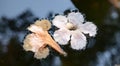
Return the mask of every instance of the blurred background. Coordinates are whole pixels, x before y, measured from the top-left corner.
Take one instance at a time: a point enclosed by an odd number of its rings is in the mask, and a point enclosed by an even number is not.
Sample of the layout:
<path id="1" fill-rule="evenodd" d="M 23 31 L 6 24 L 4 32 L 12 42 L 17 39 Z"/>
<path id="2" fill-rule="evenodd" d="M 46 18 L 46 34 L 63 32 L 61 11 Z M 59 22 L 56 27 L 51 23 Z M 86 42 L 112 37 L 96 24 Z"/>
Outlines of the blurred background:
<path id="1" fill-rule="evenodd" d="M 120 65 L 120 25 L 120 1 L 118 0 L 33 0 L 0 0 L 0 66 L 115 66 Z M 29 32 L 26 29 L 29 25 L 35 21 L 35 20 L 45 18 L 50 18 L 56 15 L 57 14 L 62 14 L 70 11 L 71 10 L 75 11 L 77 8 L 84 16 L 87 21 L 91 21 L 97 25 L 98 29 L 98 33 L 95 38 L 91 37 L 93 38 L 88 37 L 88 42 L 87 46 L 85 50 L 77 51 L 73 50 L 69 47 L 64 47 L 60 46 L 67 52 L 68 52 L 68 56 L 66 57 L 64 57 L 53 51 L 51 51 L 51 53 L 46 59 L 38 60 L 33 57 L 33 53 L 24 51 L 22 47 L 24 38 Z"/>

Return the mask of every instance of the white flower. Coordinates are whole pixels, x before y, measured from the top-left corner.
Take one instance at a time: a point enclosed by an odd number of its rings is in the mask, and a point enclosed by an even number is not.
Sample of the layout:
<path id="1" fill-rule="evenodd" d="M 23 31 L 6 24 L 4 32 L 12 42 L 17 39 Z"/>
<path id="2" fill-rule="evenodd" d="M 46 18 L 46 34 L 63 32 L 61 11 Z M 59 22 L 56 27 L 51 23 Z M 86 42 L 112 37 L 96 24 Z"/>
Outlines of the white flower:
<path id="1" fill-rule="evenodd" d="M 61 15 L 55 16 L 55 17 L 52 22 L 53 24 L 54 25 L 59 28 L 59 29 L 55 31 L 53 36 L 56 42 L 57 41 L 59 44 L 64 45 L 68 44 L 69 40 L 71 44 L 71 48 L 78 50 L 85 48 L 85 47 L 87 43 L 86 36 L 83 34 L 89 34 L 89 36 L 93 36 L 93 38 L 96 34 L 97 29 L 96 25 L 95 25 L 91 22 L 85 22 L 84 19 L 83 15 L 79 12 L 72 12 L 70 13 L 66 16 Z M 86 23 L 83 23 L 84 22 Z"/>

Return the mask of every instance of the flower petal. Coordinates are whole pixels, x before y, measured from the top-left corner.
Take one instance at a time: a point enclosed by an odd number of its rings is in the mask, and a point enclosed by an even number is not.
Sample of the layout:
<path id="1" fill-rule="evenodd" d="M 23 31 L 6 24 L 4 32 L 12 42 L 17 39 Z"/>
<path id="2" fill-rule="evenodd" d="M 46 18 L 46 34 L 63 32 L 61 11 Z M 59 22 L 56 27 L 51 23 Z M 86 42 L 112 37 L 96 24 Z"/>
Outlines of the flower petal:
<path id="1" fill-rule="evenodd" d="M 76 31 L 72 33 L 71 40 L 71 48 L 78 50 L 84 49 L 87 43 L 86 37 L 79 31 L 77 29 Z"/>
<path id="2" fill-rule="evenodd" d="M 38 49 L 44 45 L 44 43 L 41 39 L 40 37 L 35 34 L 32 33 L 32 34 L 27 35 L 24 41 L 24 43 L 23 47 L 26 51 L 30 51 L 34 52 L 38 51 Z"/>
<path id="3" fill-rule="evenodd" d="M 38 52 L 35 52 L 34 57 L 38 59 L 46 58 L 49 54 L 49 49 L 47 47 L 45 48 L 40 49 Z"/>
<path id="4" fill-rule="evenodd" d="M 87 22 L 79 26 L 80 29 L 83 33 L 88 34 L 90 35 L 88 36 L 93 36 L 94 37 L 97 33 L 97 29 L 96 25 L 91 22 Z"/>
<path id="5" fill-rule="evenodd" d="M 55 31 L 53 36 L 56 42 L 57 42 L 62 45 L 66 45 L 70 39 L 70 34 L 69 30 L 65 29 L 60 29 Z"/>
<path id="6" fill-rule="evenodd" d="M 45 37 L 46 35 L 45 39 L 42 40 L 45 40 L 45 44 L 49 45 L 51 47 L 57 51 L 61 54 L 65 56 L 68 54 L 56 43 L 58 42 L 55 42 L 51 36 L 49 36 L 51 35 L 47 33 L 49 32 L 45 32 Z"/>
<path id="7" fill-rule="evenodd" d="M 69 22 L 73 23 L 75 25 L 80 24 L 84 22 L 84 18 L 82 14 L 80 12 L 74 13 L 76 12 L 72 12 L 68 14 L 68 18 Z"/>
<path id="8" fill-rule="evenodd" d="M 59 28 L 64 28 L 66 23 L 67 23 L 67 18 L 65 16 L 59 15 L 57 17 L 56 15 L 52 22 L 53 24 L 54 25 Z"/>
<path id="9" fill-rule="evenodd" d="M 51 24 L 50 21 L 43 19 L 45 20 L 40 20 L 42 21 L 38 20 L 33 24 L 40 27 L 44 30 L 46 31 L 50 29 L 51 28 Z"/>
<path id="10" fill-rule="evenodd" d="M 31 31 L 31 32 L 38 33 L 44 33 L 43 29 L 42 28 L 37 26 L 38 25 L 31 24 L 33 25 L 30 25 L 27 29 Z"/>

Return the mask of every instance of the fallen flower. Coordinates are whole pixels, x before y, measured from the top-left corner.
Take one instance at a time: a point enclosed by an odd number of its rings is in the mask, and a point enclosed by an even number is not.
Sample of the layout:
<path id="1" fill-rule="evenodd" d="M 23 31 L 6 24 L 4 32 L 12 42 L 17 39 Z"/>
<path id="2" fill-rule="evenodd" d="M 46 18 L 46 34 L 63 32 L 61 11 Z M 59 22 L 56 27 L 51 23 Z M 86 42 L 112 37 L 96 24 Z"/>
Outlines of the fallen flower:
<path id="1" fill-rule="evenodd" d="M 57 51 L 61 54 L 63 54 L 65 57 L 67 55 L 66 52 L 63 51 L 60 47 L 52 38 L 49 34 L 48 31 L 51 27 L 51 23 L 47 20 L 40 20 L 42 21 L 37 21 L 33 24 L 29 26 L 31 27 L 28 27 L 28 31 L 29 30 L 34 33 L 30 34 L 28 34 L 25 39 L 24 42 L 23 48 L 27 51 L 31 51 L 35 53 L 34 57 L 38 59 L 46 58 L 49 54 L 49 49 L 46 47 L 47 45 L 51 47 Z"/>
<path id="2" fill-rule="evenodd" d="M 83 49 L 84 49 L 87 43 L 86 36 L 83 34 L 89 34 L 89 36 L 93 36 L 93 38 L 96 34 L 97 29 L 96 25 L 95 25 L 91 22 L 85 22 L 83 15 L 79 12 L 73 12 L 69 13 L 67 16 L 59 15 L 55 16 L 55 17 L 52 22 L 53 24 L 54 25 L 59 28 L 59 29 L 55 31 L 53 36 L 56 42 L 57 41 L 59 44 L 64 45 L 68 44 L 69 40 L 71 44 L 71 48 L 78 50 Z"/>

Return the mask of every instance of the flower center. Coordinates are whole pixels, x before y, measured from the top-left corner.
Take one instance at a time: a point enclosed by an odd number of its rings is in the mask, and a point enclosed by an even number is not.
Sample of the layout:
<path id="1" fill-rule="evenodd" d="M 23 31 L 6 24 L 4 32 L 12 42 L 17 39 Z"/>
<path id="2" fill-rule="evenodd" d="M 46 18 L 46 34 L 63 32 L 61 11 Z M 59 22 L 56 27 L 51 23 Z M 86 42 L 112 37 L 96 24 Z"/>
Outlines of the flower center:
<path id="1" fill-rule="evenodd" d="M 76 30 L 77 27 L 71 23 L 67 23 L 66 26 L 69 30 Z"/>

